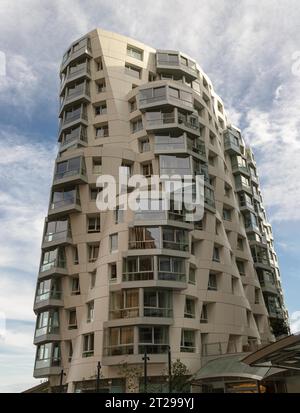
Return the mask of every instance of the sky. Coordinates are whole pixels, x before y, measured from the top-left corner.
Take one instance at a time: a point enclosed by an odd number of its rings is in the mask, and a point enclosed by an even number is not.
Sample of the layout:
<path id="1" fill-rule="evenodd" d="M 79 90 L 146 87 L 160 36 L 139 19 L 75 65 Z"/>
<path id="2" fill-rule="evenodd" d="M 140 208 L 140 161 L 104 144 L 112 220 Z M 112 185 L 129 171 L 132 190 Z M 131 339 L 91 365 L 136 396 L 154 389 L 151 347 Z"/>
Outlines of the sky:
<path id="1" fill-rule="evenodd" d="M 19 392 L 41 381 L 32 379 L 35 350 L 32 344 L 35 318 L 32 309 L 39 262 L 43 223 L 47 210 L 52 173 L 57 150 L 59 67 L 63 53 L 70 43 L 97 27 L 127 35 L 156 48 L 180 50 L 195 58 L 212 81 L 216 91 L 222 98 L 230 118 L 235 125 L 241 128 L 246 142 L 252 146 L 256 157 L 264 201 L 269 219 L 272 224 L 279 261 L 286 303 L 290 316 L 292 331 L 300 331 L 300 263 L 299 244 L 300 222 L 300 129 L 300 1 L 292 0 L 152 0 L 0 0 L 0 137 L 1 146 L 0 169 L 0 392 Z"/>

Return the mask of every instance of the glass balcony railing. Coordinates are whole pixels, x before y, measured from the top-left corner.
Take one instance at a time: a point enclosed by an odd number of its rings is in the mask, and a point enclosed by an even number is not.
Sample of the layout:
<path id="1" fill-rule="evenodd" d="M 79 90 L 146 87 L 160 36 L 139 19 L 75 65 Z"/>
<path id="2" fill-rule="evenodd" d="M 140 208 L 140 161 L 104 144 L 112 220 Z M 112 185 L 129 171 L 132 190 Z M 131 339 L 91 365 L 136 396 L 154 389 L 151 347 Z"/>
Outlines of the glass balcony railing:
<path id="1" fill-rule="evenodd" d="M 53 233 L 46 233 L 44 237 L 44 242 L 48 243 L 56 241 L 60 241 L 64 242 L 65 241 L 69 238 L 71 238 L 71 231 L 69 230 L 64 230 L 62 231 L 61 231 Z"/>
<path id="2" fill-rule="evenodd" d="M 47 368 L 54 367 L 59 367 L 62 359 L 54 357 L 49 357 L 51 358 L 38 359 L 36 360 L 35 365 L 35 370 Z"/>
<path id="3" fill-rule="evenodd" d="M 79 206 L 80 206 L 80 200 L 79 196 L 76 191 L 72 191 L 72 193 L 68 193 L 67 196 L 62 199 L 54 199 L 50 204 L 50 211 L 54 211 L 61 208 L 70 206 L 70 207 L 75 204 Z"/>
<path id="4" fill-rule="evenodd" d="M 144 310 L 144 317 L 153 317 L 172 318 L 173 316 L 173 310 L 170 308 L 166 308 L 150 307 L 146 307 L 145 305 Z"/>
<path id="5" fill-rule="evenodd" d="M 47 292 L 40 293 L 36 295 L 35 303 L 37 304 L 47 300 L 53 299 L 54 300 L 60 300 L 62 296 L 62 293 L 59 291 L 45 291 Z"/>
<path id="6" fill-rule="evenodd" d="M 169 346 L 168 344 L 139 344 L 138 346 L 138 350 L 139 354 L 144 354 L 146 351 L 147 353 L 148 354 L 163 354 L 168 352 Z"/>
<path id="7" fill-rule="evenodd" d="M 130 308 L 118 309 L 110 310 L 110 318 L 111 320 L 116 319 L 124 319 L 136 317 L 139 317 L 139 307 L 134 307 Z"/>
<path id="8" fill-rule="evenodd" d="M 132 344 L 125 344 L 121 345 L 115 345 L 107 347 L 104 348 L 104 352 L 105 356 L 117 356 L 134 354 L 134 345 Z"/>
<path id="9" fill-rule="evenodd" d="M 185 283 L 186 281 L 186 274 L 184 273 L 179 273 L 167 271 L 158 271 L 158 280 L 168 281 L 172 281 Z"/>
<path id="10" fill-rule="evenodd" d="M 60 151 L 64 150 L 71 146 L 78 144 L 83 144 L 87 143 L 87 136 L 86 132 L 80 131 L 80 128 L 77 128 L 79 129 L 71 133 L 65 134 L 64 135 L 61 142 L 60 147 Z"/>
<path id="11" fill-rule="evenodd" d="M 67 89 L 67 91 L 64 98 L 61 103 L 60 109 L 62 109 L 64 105 L 65 105 L 70 102 L 82 97 L 82 96 L 86 96 L 90 97 L 90 90 L 88 84 L 84 84 L 81 86 L 79 86 L 73 89 Z"/>
<path id="12" fill-rule="evenodd" d="M 48 325 L 36 329 L 35 332 L 35 337 L 37 338 L 41 336 L 49 334 L 54 335 L 59 334 L 59 327 L 57 326 Z"/>
<path id="13" fill-rule="evenodd" d="M 141 271 L 139 272 L 131 272 L 123 273 L 122 278 L 123 282 L 140 281 L 154 280 L 154 271 Z"/>
<path id="14" fill-rule="evenodd" d="M 40 272 L 43 272 L 48 271 L 54 268 L 59 268 L 66 269 L 66 261 L 65 259 L 61 259 L 57 258 L 50 262 L 44 263 L 42 264 L 40 268 Z"/>

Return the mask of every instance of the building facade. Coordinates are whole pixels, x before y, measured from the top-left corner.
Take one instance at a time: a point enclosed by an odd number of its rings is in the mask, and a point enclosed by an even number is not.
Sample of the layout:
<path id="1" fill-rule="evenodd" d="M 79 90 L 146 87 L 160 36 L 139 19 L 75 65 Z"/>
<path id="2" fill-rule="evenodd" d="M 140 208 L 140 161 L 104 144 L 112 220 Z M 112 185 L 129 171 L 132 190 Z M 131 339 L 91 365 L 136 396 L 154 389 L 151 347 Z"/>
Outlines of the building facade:
<path id="1" fill-rule="evenodd" d="M 107 391 L 139 391 L 144 352 L 148 354 L 148 374 L 151 382 L 164 384 L 169 349 L 173 360 L 180 359 L 193 374 L 209 357 L 252 350 L 255 346 L 274 341 L 274 335 L 282 335 L 287 327 L 287 313 L 285 309 L 271 227 L 268 223 L 262 201 L 255 161 L 251 150 L 246 147 L 240 131 L 229 122 L 221 99 L 214 92 L 211 82 L 196 62 L 181 52 L 168 50 L 156 50 L 137 41 L 114 33 L 96 29 L 71 45 L 64 56 L 60 70 L 59 146 L 42 243 L 42 251 L 34 307 L 37 318 L 34 343 L 37 347 L 34 376 L 48 378 L 51 386 L 55 387 L 62 383 L 68 391 L 92 391 L 97 373 L 97 362 L 101 361 L 101 388 Z M 120 166 L 128 175 L 141 174 L 150 182 L 152 174 L 204 175 L 205 212 L 202 221 L 186 222 L 184 213 L 171 203 L 170 211 L 123 210 L 119 207 L 103 212 L 98 211 L 96 200 L 101 188 L 96 186 L 97 176 L 112 175 L 118 183 Z"/>

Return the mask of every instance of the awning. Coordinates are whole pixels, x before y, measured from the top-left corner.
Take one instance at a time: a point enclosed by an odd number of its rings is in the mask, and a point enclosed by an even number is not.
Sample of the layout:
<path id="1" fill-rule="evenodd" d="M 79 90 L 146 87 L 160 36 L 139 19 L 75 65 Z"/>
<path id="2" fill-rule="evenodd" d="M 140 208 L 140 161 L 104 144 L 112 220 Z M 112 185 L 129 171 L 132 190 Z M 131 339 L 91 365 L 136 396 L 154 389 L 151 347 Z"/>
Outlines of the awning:
<path id="1" fill-rule="evenodd" d="M 245 357 L 242 361 L 249 366 L 257 367 L 261 367 L 270 366 L 288 370 L 295 370 L 300 371 L 300 332 L 283 338 L 260 349 L 252 353 Z"/>
<path id="2" fill-rule="evenodd" d="M 228 355 L 217 358 L 210 361 L 201 368 L 195 375 L 192 380 L 192 382 L 196 382 L 202 380 L 216 378 L 228 377 L 245 378 L 260 381 L 268 376 L 276 373 L 281 370 L 272 368 L 271 362 L 268 366 L 258 367 L 252 367 L 242 361 L 246 354 L 236 354 L 234 355 Z"/>

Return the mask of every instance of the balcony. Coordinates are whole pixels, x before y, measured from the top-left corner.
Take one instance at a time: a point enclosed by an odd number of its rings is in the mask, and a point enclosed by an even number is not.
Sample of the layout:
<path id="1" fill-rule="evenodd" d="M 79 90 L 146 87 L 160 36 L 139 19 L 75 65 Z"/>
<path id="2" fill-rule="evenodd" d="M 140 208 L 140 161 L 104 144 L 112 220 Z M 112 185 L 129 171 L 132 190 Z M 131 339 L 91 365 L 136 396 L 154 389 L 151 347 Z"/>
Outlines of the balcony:
<path id="1" fill-rule="evenodd" d="M 241 174 L 245 175 L 249 177 L 250 175 L 250 173 L 246 165 L 237 162 L 233 162 L 232 165 L 232 172 L 234 175 Z"/>
<path id="2" fill-rule="evenodd" d="M 63 110 L 75 103 L 89 103 L 90 101 L 90 93 L 89 84 L 85 81 L 84 81 L 79 84 L 78 83 L 75 87 L 69 88 L 67 88 L 64 96 L 61 102 L 59 113 L 61 114 L 62 110 Z"/>
<path id="3" fill-rule="evenodd" d="M 48 358 L 40 360 L 36 360 L 34 368 L 33 378 L 47 378 L 50 376 L 59 375 L 61 372 L 61 362 L 60 358 L 50 357 L 52 358 Z"/>
<path id="4" fill-rule="evenodd" d="M 169 346 L 168 344 L 139 344 L 138 346 L 138 350 L 139 354 L 144 354 L 146 351 L 147 353 L 148 354 L 164 354 L 168 352 Z"/>
<path id="5" fill-rule="evenodd" d="M 60 340 L 60 336 L 59 327 L 55 327 L 50 325 L 47 325 L 47 326 L 39 328 L 36 329 L 34 339 L 34 344 L 39 344 L 48 342 L 52 341 L 56 341 Z"/>
<path id="6" fill-rule="evenodd" d="M 249 179 L 243 175 L 238 175 L 236 176 L 235 177 L 235 188 L 236 192 L 245 192 L 251 195 L 252 195 L 252 190 L 250 184 Z"/>
<path id="7" fill-rule="evenodd" d="M 81 207 L 79 195 L 76 189 L 67 191 L 54 191 L 52 196 L 52 200 L 49 207 L 48 216 L 55 218 L 68 214 L 77 212 L 81 212 Z"/>
<path id="8" fill-rule="evenodd" d="M 89 60 L 85 60 L 81 62 L 67 67 L 67 70 L 65 75 L 62 80 L 61 85 L 61 93 L 63 93 L 66 86 L 71 82 L 73 82 L 80 79 L 85 78 L 91 79 L 91 74 L 90 69 Z"/>
<path id="9" fill-rule="evenodd" d="M 170 74 L 179 75 L 184 75 L 190 80 L 197 80 L 198 75 L 195 62 L 183 56 L 177 51 L 170 51 L 158 50 L 156 54 L 156 65 L 158 73 Z"/>
<path id="10" fill-rule="evenodd" d="M 155 140 L 154 153 L 157 154 L 185 154 L 189 154 L 193 156 L 196 156 L 206 161 L 205 143 L 199 139 L 193 139 L 189 137 L 185 132 L 183 135 L 177 137 L 177 136 L 171 137 L 173 136 L 167 135 L 155 136 Z"/>
<path id="11" fill-rule="evenodd" d="M 62 307 L 63 305 L 62 296 L 62 292 L 60 291 L 48 291 L 41 293 L 37 293 L 35 300 L 34 307 L 34 311 L 36 311 L 42 309 L 57 307 Z"/>
<path id="12" fill-rule="evenodd" d="M 42 261 L 39 272 L 39 278 L 48 278 L 53 275 L 66 275 L 67 271 L 66 260 L 64 248 L 58 246 L 58 248 L 43 252 Z"/>
<path id="13" fill-rule="evenodd" d="M 124 267 L 122 277 L 122 281 L 125 285 L 122 287 L 127 288 L 139 286 L 146 287 L 156 287 L 180 289 L 186 288 L 187 280 L 185 269 L 185 259 L 176 257 L 159 255 L 160 256 L 128 256 L 124 261 Z M 149 261 L 153 269 L 145 270 L 139 268 L 139 260 Z M 134 267 L 134 271 L 130 270 Z"/>
<path id="14" fill-rule="evenodd" d="M 87 58 L 91 58 L 92 57 L 92 53 L 90 44 L 90 40 L 89 38 L 85 38 L 74 44 L 70 47 L 68 51 L 64 54 L 62 62 L 60 69 L 61 72 L 63 72 L 69 64 L 75 60 L 83 57 Z"/>
<path id="15" fill-rule="evenodd" d="M 121 345 L 116 345 L 105 347 L 104 348 L 104 356 L 108 357 L 113 356 L 117 356 L 130 355 L 134 354 L 134 345 L 132 344 L 125 344 Z"/>
<path id="16" fill-rule="evenodd" d="M 241 153 L 240 148 L 240 144 L 239 140 L 240 136 L 238 132 L 232 129 L 228 129 L 224 134 L 224 150 L 230 154 L 231 155 L 240 155 Z"/>
<path id="17" fill-rule="evenodd" d="M 146 130 L 150 132 L 153 131 L 160 131 L 164 132 L 173 130 L 180 129 L 185 132 L 187 132 L 196 136 L 200 136 L 200 131 L 199 126 L 198 117 L 194 115 L 186 115 L 175 110 L 170 112 L 146 112 Z"/>
<path id="18" fill-rule="evenodd" d="M 84 158 L 81 156 L 73 158 L 64 161 L 60 161 L 56 163 L 56 172 L 54 175 L 53 183 L 52 187 L 55 188 L 62 187 L 67 184 L 83 184 L 87 183 L 86 169 L 85 164 Z"/>
<path id="19" fill-rule="evenodd" d="M 170 105 L 186 110 L 193 113 L 193 97 L 191 92 L 179 88 L 178 85 L 171 86 L 165 82 L 159 84 L 155 87 L 140 89 L 139 94 L 139 98 L 138 100 L 139 104 L 138 108 L 142 111 L 147 111 L 147 109 L 159 108 Z"/>
<path id="20" fill-rule="evenodd" d="M 61 135 L 63 131 L 76 125 L 79 123 L 83 124 L 87 126 L 88 126 L 88 119 L 87 115 L 86 106 L 82 104 L 78 106 L 74 106 L 72 109 L 68 109 L 62 112 L 62 118 L 60 122 L 59 129 L 59 139 L 61 139 Z"/>
<path id="21" fill-rule="evenodd" d="M 84 147 L 87 146 L 87 140 L 88 142 L 87 136 L 86 127 L 82 126 L 79 126 L 74 128 L 69 131 L 66 131 L 62 134 L 60 144 L 59 152 L 61 152 L 66 150 L 70 148 Z"/>
<path id="22" fill-rule="evenodd" d="M 70 229 L 66 229 L 64 230 L 53 232 L 47 232 L 44 237 L 43 239 L 42 248 L 45 249 L 60 245 L 62 246 L 70 244 L 72 244 L 72 237 Z"/>

